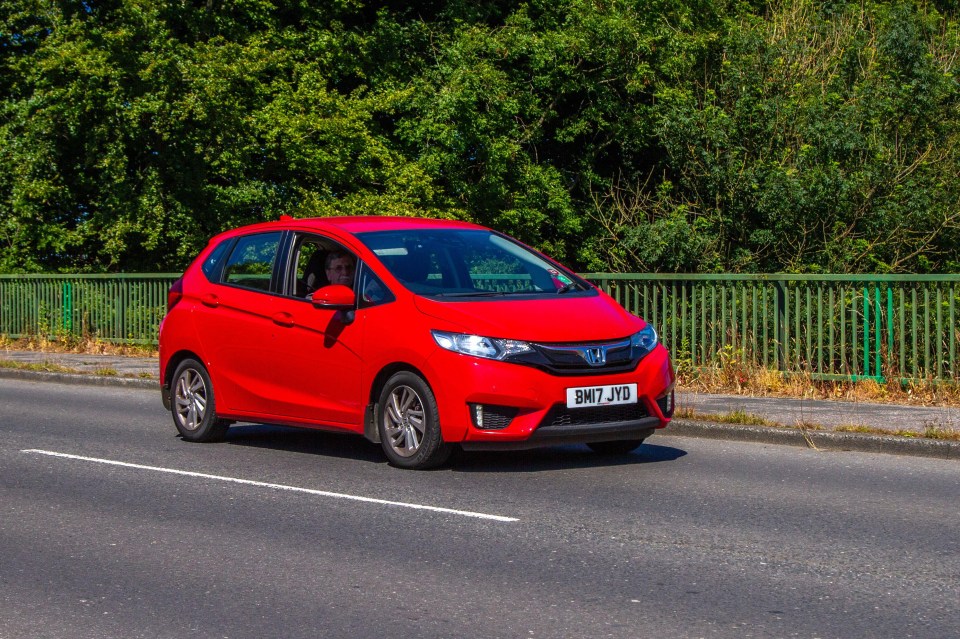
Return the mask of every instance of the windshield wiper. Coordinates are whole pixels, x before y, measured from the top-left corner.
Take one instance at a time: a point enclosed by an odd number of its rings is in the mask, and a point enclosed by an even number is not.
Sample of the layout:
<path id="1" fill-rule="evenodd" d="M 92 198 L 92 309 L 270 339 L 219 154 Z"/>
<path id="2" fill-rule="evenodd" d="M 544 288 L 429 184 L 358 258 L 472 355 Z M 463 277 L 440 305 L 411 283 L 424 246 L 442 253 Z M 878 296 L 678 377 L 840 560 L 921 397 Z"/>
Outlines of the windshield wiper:
<path id="1" fill-rule="evenodd" d="M 469 292 L 447 293 L 438 293 L 432 296 L 437 297 L 491 297 L 498 296 L 521 295 L 528 295 L 543 294 L 544 291 L 521 290 L 519 291 L 481 291 Z"/>
<path id="2" fill-rule="evenodd" d="M 564 294 L 568 292 L 572 291 L 578 288 L 579 284 L 575 281 L 571 281 L 558 290 L 556 294 Z"/>
<path id="3" fill-rule="evenodd" d="M 477 291 L 473 292 L 445 293 L 438 293 L 432 296 L 437 297 L 479 297 L 502 296 L 507 294 L 503 292 L 493 291 Z"/>

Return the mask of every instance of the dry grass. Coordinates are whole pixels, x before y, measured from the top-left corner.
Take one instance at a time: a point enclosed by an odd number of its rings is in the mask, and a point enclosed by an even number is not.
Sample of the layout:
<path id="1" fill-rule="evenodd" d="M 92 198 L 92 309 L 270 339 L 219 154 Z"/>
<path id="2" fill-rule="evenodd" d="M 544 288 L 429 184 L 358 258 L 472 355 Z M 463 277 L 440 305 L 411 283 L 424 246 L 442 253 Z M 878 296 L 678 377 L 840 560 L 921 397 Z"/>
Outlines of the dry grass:
<path id="1" fill-rule="evenodd" d="M 716 366 L 695 369 L 678 366 L 678 387 L 686 391 L 706 393 L 729 394 L 760 397 L 771 396 L 810 399 L 826 399 L 928 406 L 949 406 L 960 407 L 960 384 L 953 382 L 939 382 L 932 380 L 920 380 L 903 383 L 891 378 L 884 385 L 873 379 L 864 379 L 856 381 L 833 381 L 813 379 L 811 375 L 802 373 L 788 373 L 745 364 L 732 358 L 726 360 L 722 359 Z"/>
<path id="2" fill-rule="evenodd" d="M 683 419 L 704 421 L 716 423 L 770 427 L 777 428 L 788 428 L 804 431 L 826 431 L 881 435 L 888 435 L 911 438 L 921 438 L 954 441 L 960 441 L 960 430 L 933 425 L 929 425 L 922 431 L 914 431 L 903 429 L 893 431 L 859 424 L 842 425 L 829 429 L 815 423 L 803 422 L 792 425 L 786 425 L 740 410 L 724 413 L 700 413 L 688 407 L 678 407 L 674 415 L 675 419 Z M 811 445 L 815 448 L 812 441 L 808 440 Z"/>
<path id="3" fill-rule="evenodd" d="M 926 438 L 954 441 L 960 441 L 960 430 L 928 426 L 921 435 Z"/>
<path id="4" fill-rule="evenodd" d="M 80 372 L 78 370 L 50 362 L 27 363 L 10 360 L 0 359 L 0 368 L 23 370 L 38 372 L 63 373 L 75 374 Z"/>
<path id="5" fill-rule="evenodd" d="M 0 350 L 16 350 L 58 353 L 97 354 L 142 357 L 158 357 L 158 352 L 156 346 L 133 344 L 117 344 L 101 341 L 93 338 L 65 337 L 52 339 L 39 336 L 26 337 L 14 340 L 4 335 L 0 335 Z"/>
<path id="6" fill-rule="evenodd" d="M 779 427 L 783 425 L 754 414 L 742 410 L 738 410 L 725 413 L 700 413 L 689 407 L 678 407 L 674 414 L 674 418 L 685 419 L 692 419 L 717 423 Z"/>
<path id="7" fill-rule="evenodd" d="M 120 372 L 114 368 L 110 367 L 105 367 L 97 368 L 92 371 L 85 371 L 48 361 L 36 362 L 24 362 L 0 358 L 0 368 L 21 370 L 37 372 L 73 374 L 90 374 L 98 376 L 121 377 Z M 135 377 L 145 379 L 151 379 L 155 376 L 150 373 L 143 372 L 135 375 L 126 374 L 122 377 Z"/>
<path id="8" fill-rule="evenodd" d="M 934 439 L 953 441 L 960 441 L 960 430 L 935 426 L 928 426 L 922 431 L 898 430 L 892 431 L 861 425 L 843 425 L 835 428 L 835 432 L 843 432 L 886 435 L 893 435 L 902 437 Z"/>

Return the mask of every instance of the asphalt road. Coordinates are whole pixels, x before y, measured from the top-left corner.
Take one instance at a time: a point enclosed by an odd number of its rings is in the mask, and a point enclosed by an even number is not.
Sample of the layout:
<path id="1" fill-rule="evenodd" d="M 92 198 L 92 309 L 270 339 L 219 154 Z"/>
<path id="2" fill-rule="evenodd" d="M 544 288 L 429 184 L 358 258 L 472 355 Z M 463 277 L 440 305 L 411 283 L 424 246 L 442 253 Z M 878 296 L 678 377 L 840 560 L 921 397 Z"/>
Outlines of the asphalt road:
<path id="1" fill-rule="evenodd" d="M 387 465 L 377 448 L 358 438 L 261 426 L 234 426 L 225 444 L 182 443 L 154 391 L 0 380 L 0 638 L 217 637 L 956 637 L 960 631 L 960 469 L 955 461 L 848 452 L 825 453 L 799 448 L 657 435 L 631 456 L 600 458 L 583 447 L 462 455 L 450 467 L 430 472 L 400 471 Z"/>

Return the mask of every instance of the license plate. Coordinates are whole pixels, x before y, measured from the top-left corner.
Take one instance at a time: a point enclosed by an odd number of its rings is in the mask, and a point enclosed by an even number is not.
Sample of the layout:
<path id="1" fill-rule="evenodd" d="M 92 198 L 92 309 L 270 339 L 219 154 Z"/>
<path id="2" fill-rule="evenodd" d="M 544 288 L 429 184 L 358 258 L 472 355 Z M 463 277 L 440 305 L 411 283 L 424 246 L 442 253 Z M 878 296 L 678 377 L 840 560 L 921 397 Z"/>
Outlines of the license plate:
<path id="1" fill-rule="evenodd" d="M 631 384 L 590 386 L 571 388 L 567 388 L 567 408 L 573 408 L 604 406 L 611 405 L 637 403 L 637 384 Z"/>

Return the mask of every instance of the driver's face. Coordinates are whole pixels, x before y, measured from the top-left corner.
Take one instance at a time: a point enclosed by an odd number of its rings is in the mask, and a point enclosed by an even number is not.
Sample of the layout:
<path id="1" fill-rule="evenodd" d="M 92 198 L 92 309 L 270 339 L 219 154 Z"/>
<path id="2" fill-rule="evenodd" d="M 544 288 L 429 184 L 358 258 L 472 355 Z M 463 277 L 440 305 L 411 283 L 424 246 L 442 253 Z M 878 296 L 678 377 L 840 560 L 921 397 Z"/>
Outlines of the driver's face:
<path id="1" fill-rule="evenodd" d="M 345 257 L 338 257 L 331 260 L 330 264 L 326 269 L 326 274 L 328 279 L 331 284 L 341 284 L 352 288 L 355 267 L 352 259 Z"/>

